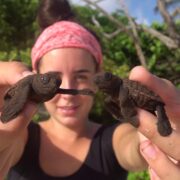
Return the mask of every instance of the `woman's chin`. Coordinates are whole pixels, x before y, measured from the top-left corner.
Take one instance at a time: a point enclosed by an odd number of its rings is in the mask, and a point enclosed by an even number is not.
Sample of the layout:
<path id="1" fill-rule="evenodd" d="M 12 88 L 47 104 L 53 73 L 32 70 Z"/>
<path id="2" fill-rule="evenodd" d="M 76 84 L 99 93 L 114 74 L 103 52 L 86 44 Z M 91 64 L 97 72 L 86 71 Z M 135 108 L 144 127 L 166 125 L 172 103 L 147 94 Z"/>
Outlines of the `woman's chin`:
<path id="1" fill-rule="evenodd" d="M 75 117 L 63 117 L 62 119 L 62 116 L 59 120 L 61 124 L 63 124 L 65 126 L 70 127 L 74 127 L 79 126 L 79 124 L 83 123 L 79 121 L 81 120 L 80 119 Z"/>

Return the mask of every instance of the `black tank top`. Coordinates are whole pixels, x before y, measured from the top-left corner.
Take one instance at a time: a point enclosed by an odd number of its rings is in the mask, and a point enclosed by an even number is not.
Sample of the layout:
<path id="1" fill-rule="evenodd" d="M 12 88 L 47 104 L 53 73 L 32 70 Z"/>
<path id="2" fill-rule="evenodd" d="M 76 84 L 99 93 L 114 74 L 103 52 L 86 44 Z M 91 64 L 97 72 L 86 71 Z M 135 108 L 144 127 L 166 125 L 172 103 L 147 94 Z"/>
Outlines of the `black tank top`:
<path id="1" fill-rule="evenodd" d="M 28 140 L 23 154 L 20 160 L 15 166 L 11 168 L 8 174 L 7 180 L 125 180 L 127 177 L 127 171 L 122 168 L 118 163 L 113 150 L 112 143 L 112 137 L 114 130 L 118 124 L 117 123 L 109 126 L 104 125 L 99 128 L 92 140 L 88 154 L 83 164 L 78 171 L 73 174 L 69 176 L 63 177 L 55 177 L 47 175 L 41 168 L 39 164 L 39 160 L 40 138 L 40 126 L 36 123 L 31 123 L 28 127 Z"/>

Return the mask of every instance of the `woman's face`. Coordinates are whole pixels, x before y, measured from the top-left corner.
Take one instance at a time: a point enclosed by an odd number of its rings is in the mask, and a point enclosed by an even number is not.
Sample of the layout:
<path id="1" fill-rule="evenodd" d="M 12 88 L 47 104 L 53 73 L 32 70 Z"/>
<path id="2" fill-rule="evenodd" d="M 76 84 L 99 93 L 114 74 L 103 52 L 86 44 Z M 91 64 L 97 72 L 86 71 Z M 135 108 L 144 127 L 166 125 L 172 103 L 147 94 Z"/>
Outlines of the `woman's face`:
<path id="1" fill-rule="evenodd" d="M 58 71 L 61 79 L 62 83 L 60 87 L 66 89 L 80 89 L 87 88 L 95 91 L 95 87 L 93 83 L 93 77 L 95 73 L 95 65 L 94 60 L 90 53 L 85 50 L 77 48 L 62 48 L 60 49 L 52 50 L 45 55 L 42 59 L 39 67 L 40 73 L 45 73 L 49 71 Z M 57 94 L 54 98 L 44 104 L 51 116 L 51 119 L 55 120 L 67 126 L 78 126 L 78 124 L 86 122 L 90 110 L 93 104 L 93 97 L 84 95 Z"/>

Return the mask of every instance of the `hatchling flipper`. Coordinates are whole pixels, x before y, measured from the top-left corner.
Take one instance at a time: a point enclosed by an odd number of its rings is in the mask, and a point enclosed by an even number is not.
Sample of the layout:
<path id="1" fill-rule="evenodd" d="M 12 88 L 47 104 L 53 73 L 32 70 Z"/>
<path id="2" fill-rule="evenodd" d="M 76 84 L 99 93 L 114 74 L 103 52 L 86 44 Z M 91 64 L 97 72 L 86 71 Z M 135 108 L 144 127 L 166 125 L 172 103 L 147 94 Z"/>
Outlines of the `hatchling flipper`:
<path id="1" fill-rule="evenodd" d="M 139 121 L 137 117 L 137 112 L 136 107 L 133 101 L 129 95 L 129 91 L 128 88 L 124 87 L 122 87 L 120 92 L 119 93 L 119 104 L 121 111 L 121 113 L 123 117 L 126 121 L 127 122 L 131 123 L 135 128 L 139 127 Z"/>
<path id="2" fill-rule="evenodd" d="M 2 111 L 0 120 L 4 123 L 8 122 L 15 118 L 23 109 L 25 104 L 28 100 L 37 103 L 42 103 L 47 101 L 53 98 L 57 93 L 63 94 L 80 95 L 78 94 L 84 95 L 93 96 L 94 92 L 90 89 L 64 89 L 60 88 L 60 86 L 62 82 L 59 72 L 53 71 L 52 71 L 42 74 L 34 74 L 27 76 L 20 80 L 10 88 L 7 92 L 4 97 L 4 104 L 2 108 Z"/>
<path id="3" fill-rule="evenodd" d="M 172 128 L 168 128 L 172 126 L 171 125 L 169 121 L 165 111 L 164 106 L 160 105 L 157 105 L 156 109 L 157 113 L 158 120 L 157 123 L 158 132 L 163 136 L 166 136 L 172 133 Z"/>
<path id="4" fill-rule="evenodd" d="M 139 82 L 127 79 L 122 79 L 118 76 L 114 75 L 110 72 L 104 72 L 97 74 L 94 79 L 94 82 L 97 86 L 99 90 L 103 92 L 106 96 L 111 98 L 113 102 L 113 108 L 109 107 L 109 109 L 115 117 L 120 114 L 123 116 L 124 120 L 125 121 L 130 123 L 136 127 L 140 126 L 139 125 L 139 121 L 137 117 L 137 109 L 135 108 L 141 108 L 152 113 L 157 116 L 157 128 L 159 133 L 163 136 L 167 136 L 171 134 L 172 132 L 172 128 L 169 120 L 167 116 L 164 108 L 165 104 L 159 95 L 158 95 L 152 91 L 147 87 L 139 83 Z M 120 113 L 117 113 L 118 108 L 120 111 Z"/>
<path id="5" fill-rule="evenodd" d="M 113 100 L 109 97 L 108 96 L 105 100 L 104 105 L 105 103 L 105 108 L 114 118 L 123 122 L 124 119 L 123 119 L 121 114 L 119 113 L 121 112 L 120 108 L 116 102 L 112 101 Z"/>
<path id="6" fill-rule="evenodd" d="M 22 110 L 24 106 L 27 101 L 29 95 L 30 89 L 30 85 L 27 84 L 24 88 L 23 86 L 23 90 L 18 89 L 14 89 L 18 87 L 17 86 L 10 89 L 9 89 L 4 98 L 4 99 L 6 102 L 3 107 L 1 117 L 1 121 L 4 123 L 6 123 L 17 117 L 17 116 Z"/>

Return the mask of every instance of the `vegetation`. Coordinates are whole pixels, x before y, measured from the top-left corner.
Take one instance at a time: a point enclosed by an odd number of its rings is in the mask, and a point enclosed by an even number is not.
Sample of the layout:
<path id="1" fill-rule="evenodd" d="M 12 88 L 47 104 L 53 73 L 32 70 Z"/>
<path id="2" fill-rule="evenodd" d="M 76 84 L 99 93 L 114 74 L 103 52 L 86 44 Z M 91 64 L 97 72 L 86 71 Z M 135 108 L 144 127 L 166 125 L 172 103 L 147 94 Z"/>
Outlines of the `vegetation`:
<path id="1" fill-rule="evenodd" d="M 33 44 L 38 33 L 38 29 L 35 16 L 36 13 L 38 0 L 0 0 L 0 35 L 1 39 L 0 44 L 0 59 L 3 61 L 11 61 L 16 60 L 21 61 L 30 66 L 30 51 Z M 117 23 L 113 21 L 105 14 L 99 11 L 99 9 L 90 8 L 87 6 L 75 6 L 74 9 L 80 22 L 87 27 L 93 29 L 100 38 L 104 56 L 104 68 L 106 71 L 110 71 L 122 77 L 127 77 L 129 72 L 134 66 L 142 64 L 138 55 L 135 43 L 133 39 L 133 34 L 119 29 L 117 34 Z M 137 33 L 140 46 L 146 61 L 147 68 L 153 73 L 161 77 L 171 80 L 175 85 L 180 87 L 180 53 L 179 46 L 172 46 L 176 48 L 169 47 L 159 39 L 150 34 L 146 31 L 144 25 L 137 26 Z M 115 120 L 106 111 L 103 106 L 103 94 L 98 94 L 96 98 L 97 99 L 91 114 L 91 118 L 101 123 L 110 123 Z M 127 15 L 122 9 L 110 15 L 125 27 L 129 27 L 130 21 Z M 167 25 L 164 23 L 161 24 L 156 22 L 149 27 L 165 35 L 168 35 L 167 29 Z M 149 178 L 146 172 L 140 173 L 130 173 L 129 180 L 145 180 Z M 35 121 L 39 121 L 43 117 L 48 115 L 43 112 L 33 118 Z M 180 28 L 180 22 L 176 21 L 175 25 L 178 31 Z M 134 19 L 132 19 L 134 23 Z"/>

